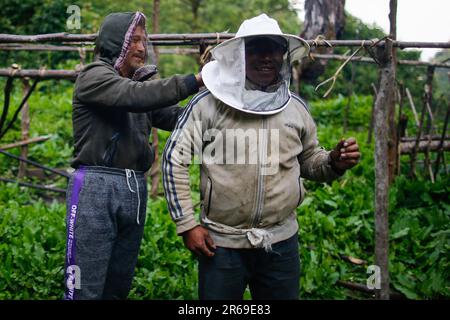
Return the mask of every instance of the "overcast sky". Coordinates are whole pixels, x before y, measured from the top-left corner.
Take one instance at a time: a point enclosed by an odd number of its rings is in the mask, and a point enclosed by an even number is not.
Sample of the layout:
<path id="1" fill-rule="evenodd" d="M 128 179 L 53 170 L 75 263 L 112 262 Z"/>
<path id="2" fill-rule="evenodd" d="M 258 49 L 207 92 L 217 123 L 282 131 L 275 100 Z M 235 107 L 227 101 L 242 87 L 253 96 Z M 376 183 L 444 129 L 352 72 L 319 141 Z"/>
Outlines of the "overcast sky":
<path id="1" fill-rule="evenodd" d="M 418 41 L 443 42 L 450 41 L 450 0 L 398 0 L 397 17 L 397 39 L 403 41 Z M 389 10 L 389 0 L 346 0 L 346 10 L 366 23 L 375 23 L 387 33 L 389 30 L 389 22 L 388 18 Z M 422 60 L 428 60 L 440 49 L 422 49 Z M 304 17 L 304 12 L 300 12 L 302 20 Z M 300 0 L 299 2 L 304 3 L 304 1 Z"/>

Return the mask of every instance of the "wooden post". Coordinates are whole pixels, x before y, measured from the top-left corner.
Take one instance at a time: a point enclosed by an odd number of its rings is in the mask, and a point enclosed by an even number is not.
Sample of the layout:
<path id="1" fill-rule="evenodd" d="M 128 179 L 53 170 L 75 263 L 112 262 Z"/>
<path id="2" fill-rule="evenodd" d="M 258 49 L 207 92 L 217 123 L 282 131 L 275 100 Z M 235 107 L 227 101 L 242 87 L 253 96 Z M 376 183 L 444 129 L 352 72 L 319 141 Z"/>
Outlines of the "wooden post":
<path id="1" fill-rule="evenodd" d="M 416 163 L 417 151 L 419 146 L 423 124 L 425 119 L 426 107 L 426 103 L 424 102 L 422 110 L 421 117 L 416 135 L 416 139 L 415 144 L 413 151 L 411 155 L 410 174 L 411 177 L 415 177 L 416 173 L 415 169 Z M 425 96 L 424 99 L 425 101 Z"/>
<path id="2" fill-rule="evenodd" d="M 389 185 L 393 182 L 397 170 L 396 168 L 398 161 L 398 152 L 397 131 L 395 118 L 396 100 L 396 80 L 397 56 L 396 49 L 392 48 L 392 50 L 387 54 L 391 54 L 391 63 L 390 67 L 393 74 L 394 81 L 391 83 L 392 87 L 389 93 L 388 104 L 388 125 L 389 131 L 388 154 L 389 164 L 388 162 L 389 170 Z M 389 38 L 393 40 L 397 40 L 396 39 L 397 0 L 390 0 L 390 12 L 389 16 L 390 22 L 390 31 Z"/>
<path id="3" fill-rule="evenodd" d="M 374 93 L 373 98 L 372 108 L 371 112 L 371 116 L 369 126 L 367 143 L 370 144 L 372 140 L 372 136 L 374 123 L 374 115 L 375 105 L 377 98 L 378 93 L 377 90 L 376 85 L 375 87 L 374 83 L 371 83 L 372 88 Z"/>
<path id="4" fill-rule="evenodd" d="M 155 34 L 159 33 L 159 26 L 160 6 L 160 0 L 153 0 L 152 22 L 152 33 Z M 156 65 L 159 60 L 159 50 L 156 46 L 152 49 L 154 49 L 155 59 L 155 63 Z"/>
<path id="5" fill-rule="evenodd" d="M 427 152 L 425 154 L 425 166 L 428 170 L 429 175 L 432 183 L 434 183 L 434 176 L 431 163 L 431 159 L 430 148 L 431 144 L 432 136 L 435 132 L 434 127 L 434 123 L 433 114 L 431 109 L 432 101 L 432 96 L 433 88 L 432 84 L 434 73 L 434 67 L 427 67 L 427 79 L 425 87 L 425 99 L 424 103 L 425 103 L 427 109 L 428 115 L 427 120 L 428 118 L 427 125 L 425 131 L 428 135 L 428 142 L 429 144 L 427 148 Z"/>
<path id="6" fill-rule="evenodd" d="M 407 122 L 407 118 L 403 114 L 403 109 L 404 95 L 405 95 L 404 91 L 404 87 L 403 83 L 400 83 L 398 91 L 399 110 L 398 115 L 397 136 L 396 143 L 397 143 L 396 147 L 397 153 L 396 175 L 400 175 L 400 140 L 405 134 Z"/>
<path id="7" fill-rule="evenodd" d="M 354 64 L 351 64 L 351 78 L 349 83 L 348 94 L 348 98 L 346 106 L 344 110 L 343 119 L 343 131 L 344 135 L 346 134 L 348 127 L 348 120 L 350 107 L 352 103 L 353 95 L 353 85 L 355 74 L 355 69 Z M 351 54 L 350 55 L 354 52 L 353 51 L 349 53 Z"/>
<path id="8" fill-rule="evenodd" d="M 24 105 L 21 111 L 21 140 L 23 141 L 29 139 L 29 129 L 30 125 L 29 108 L 28 100 Z M 21 161 L 19 164 L 19 168 L 18 177 L 22 178 L 26 175 L 27 165 L 26 163 Z M 29 79 L 24 77 L 23 82 L 23 92 L 25 98 L 29 90 L 30 90 Z M 21 157 L 27 159 L 28 153 L 28 146 L 24 144 L 21 148 Z"/>
<path id="9" fill-rule="evenodd" d="M 412 98 L 411 94 L 408 88 L 406 88 L 406 94 L 408 98 L 410 106 L 411 106 L 412 111 L 414 115 L 416 126 L 419 127 L 419 121 L 417 113 L 414 102 Z"/>
<path id="10" fill-rule="evenodd" d="M 395 115 L 394 109 L 396 60 L 392 42 L 395 38 L 396 30 L 396 22 L 397 0 L 390 0 L 390 11 L 389 16 L 391 28 L 390 33 L 390 38 L 387 39 L 385 47 L 377 52 L 378 57 L 381 64 L 380 68 L 380 82 L 378 94 L 375 105 L 374 117 L 375 145 L 375 264 L 380 268 L 381 286 L 380 290 L 376 290 L 376 299 L 389 300 L 389 272 L 388 268 L 389 246 L 388 202 L 390 178 L 392 171 L 392 161 L 395 161 L 395 156 L 397 152 L 395 145 L 396 136 L 395 127 L 391 123 L 394 119 L 393 114 Z M 394 159 L 391 155 L 392 149 L 394 152 Z M 390 125 L 386 129 L 386 123 Z"/>
<path id="11" fill-rule="evenodd" d="M 447 128 L 449 120 L 450 112 L 450 103 L 449 101 L 445 118 L 444 125 L 440 142 L 439 146 L 439 150 L 437 156 L 435 164 L 434 179 L 437 175 L 439 170 L 440 163 L 440 159 L 443 158 L 445 167 L 446 167 L 443 150 L 444 140 L 445 140 Z"/>
<path id="12" fill-rule="evenodd" d="M 160 175 L 159 156 L 159 146 L 158 132 L 157 128 L 152 128 L 152 145 L 154 149 L 155 155 L 154 162 L 150 170 L 151 182 L 150 196 L 153 198 L 157 197 L 158 188 Z M 159 26 L 160 4 L 160 0 L 153 0 L 153 33 L 159 33 Z M 155 49 L 155 59 L 154 63 L 158 66 L 159 58 L 159 52 L 157 48 L 153 48 Z"/>

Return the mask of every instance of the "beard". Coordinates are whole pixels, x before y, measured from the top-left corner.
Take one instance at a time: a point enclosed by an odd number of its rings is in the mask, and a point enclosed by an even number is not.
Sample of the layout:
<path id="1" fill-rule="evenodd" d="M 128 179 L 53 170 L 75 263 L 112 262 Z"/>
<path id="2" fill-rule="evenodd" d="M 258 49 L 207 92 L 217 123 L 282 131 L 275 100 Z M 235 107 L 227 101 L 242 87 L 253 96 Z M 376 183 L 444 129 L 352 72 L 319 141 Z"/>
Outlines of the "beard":
<path id="1" fill-rule="evenodd" d="M 122 74 L 127 77 L 131 77 L 135 72 L 138 69 L 143 66 L 144 66 L 145 62 L 145 58 L 139 55 L 129 55 L 131 56 L 127 57 L 121 69 Z"/>

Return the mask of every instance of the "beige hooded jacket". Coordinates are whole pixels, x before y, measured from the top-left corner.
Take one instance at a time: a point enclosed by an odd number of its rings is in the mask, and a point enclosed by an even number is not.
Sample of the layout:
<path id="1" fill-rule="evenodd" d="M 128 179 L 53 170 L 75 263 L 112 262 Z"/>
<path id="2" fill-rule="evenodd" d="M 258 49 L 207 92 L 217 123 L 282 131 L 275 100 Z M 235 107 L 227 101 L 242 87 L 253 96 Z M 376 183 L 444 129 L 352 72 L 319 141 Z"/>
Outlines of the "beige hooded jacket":
<path id="1" fill-rule="evenodd" d="M 232 64 L 246 53 L 238 32 L 236 38 L 216 48 L 216 60 L 209 68 L 207 64 L 202 72 L 207 89 L 195 96 L 179 118 L 177 126 L 166 145 L 162 162 L 163 183 L 170 213 L 177 226 L 177 233 L 181 234 L 199 224 L 194 216 L 189 175 L 189 164 L 200 164 L 201 224 L 209 229 L 212 238 L 217 246 L 232 248 L 264 248 L 269 251 L 272 244 L 289 238 L 298 231 L 296 208 L 304 200 L 305 192 L 301 178 L 319 181 L 330 181 L 338 177 L 329 164 L 329 153 L 319 146 L 316 133 L 316 126 L 305 103 L 287 89 L 279 89 L 289 85 L 286 75 L 281 75 L 279 83 L 263 91 L 247 81 L 243 83 L 245 87 L 234 91 L 221 85 L 220 79 L 225 78 L 226 85 L 241 83 L 242 75 L 237 72 L 230 72 L 221 65 L 221 56 Z M 274 22 L 266 15 L 255 18 L 259 24 Z M 252 97 L 239 102 L 240 96 L 248 94 Z M 292 51 L 288 50 L 284 60 L 289 61 Z M 254 101 L 262 107 L 254 108 L 250 101 Z M 230 51 L 224 55 L 223 48 Z M 282 32 L 278 28 L 274 34 Z M 276 106 L 267 105 L 271 101 Z M 253 24 L 250 18 L 250 30 Z M 239 80 L 233 82 L 233 76 Z"/>

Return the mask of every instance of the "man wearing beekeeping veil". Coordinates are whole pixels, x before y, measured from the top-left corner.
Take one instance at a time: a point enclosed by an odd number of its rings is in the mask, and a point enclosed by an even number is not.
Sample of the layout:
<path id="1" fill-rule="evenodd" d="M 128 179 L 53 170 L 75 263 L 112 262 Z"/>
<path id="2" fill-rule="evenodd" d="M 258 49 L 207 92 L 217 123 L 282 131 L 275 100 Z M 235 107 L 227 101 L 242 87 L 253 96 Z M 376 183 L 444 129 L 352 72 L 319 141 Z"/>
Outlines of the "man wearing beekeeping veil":
<path id="1" fill-rule="evenodd" d="M 296 209 L 305 196 L 302 178 L 318 181 L 330 181 L 337 178 L 357 163 L 360 156 L 357 142 L 352 138 L 340 141 L 332 151 L 326 151 L 318 145 L 315 124 L 304 101 L 289 91 L 291 63 L 307 55 L 309 50 L 307 42 L 296 36 L 283 34 L 276 21 L 263 13 L 242 23 L 235 37 L 217 46 L 212 53 L 214 60 L 205 65 L 202 72 L 206 90 L 195 96 L 178 120 L 177 126 L 166 145 L 163 162 L 163 180 L 169 211 L 176 224 L 177 233 L 182 236 L 186 247 L 199 256 L 199 299 L 241 299 L 248 284 L 253 299 L 298 299 L 300 268 Z M 200 163 L 200 185 L 201 211 L 199 221 L 195 218 L 189 183 L 189 164 L 194 161 Z"/>

